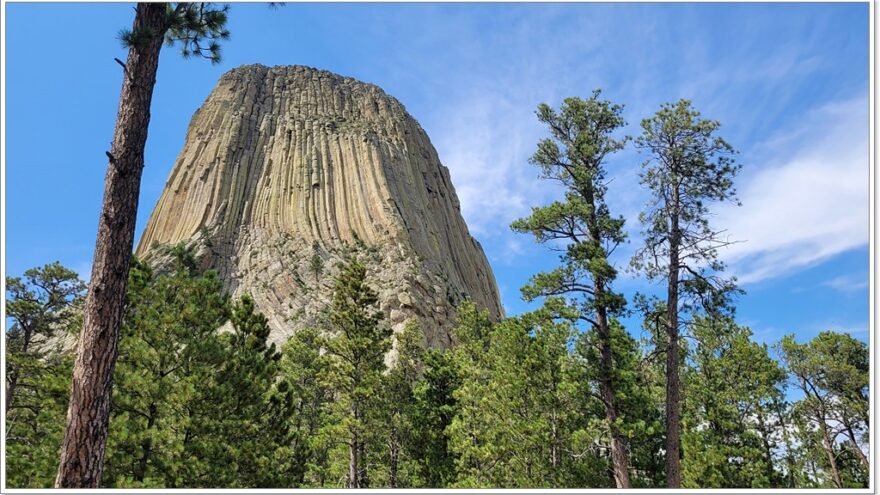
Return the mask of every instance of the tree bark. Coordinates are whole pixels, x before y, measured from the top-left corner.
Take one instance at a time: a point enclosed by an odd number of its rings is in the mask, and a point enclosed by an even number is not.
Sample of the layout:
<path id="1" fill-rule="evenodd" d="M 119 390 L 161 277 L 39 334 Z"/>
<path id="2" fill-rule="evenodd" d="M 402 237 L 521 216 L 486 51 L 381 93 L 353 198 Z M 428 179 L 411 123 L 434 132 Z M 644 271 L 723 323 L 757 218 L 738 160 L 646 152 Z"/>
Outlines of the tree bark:
<path id="1" fill-rule="evenodd" d="M 389 464 L 389 488 L 398 488 L 398 470 L 399 448 L 399 442 L 396 430 L 396 426 L 392 425 L 389 446 L 390 455 Z"/>
<path id="2" fill-rule="evenodd" d="M 350 412 L 352 419 L 358 424 L 349 426 L 350 430 L 349 451 L 349 464 L 348 483 L 346 488 L 361 488 L 360 484 L 359 467 L 359 459 L 360 449 L 358 432 L 360 416 L 357 404 L 357 398 L 353 397 Z"/>
<path id="3" fill-rule="evenodd" d="M 125 68 L 115 130 L 110 152 L 90 283 L 85 307 L 83 327 L 77 349 L 70 399 L 55 488 L 94 488 L 100 485 L 107 434 L 113 370 L 117 355 L 117 346 L 132 248 L 152 96 L 166 24 L 166 5 L 142 3 L 137 5 L 133 32 L 153 32 L 153 36 L 143 43 L 130 48 Z"/>
<path id="4" fill-rule="evenodd" d="M 757 407 L 757 415 L 759 430 L 759 432 L 764 449 L 764 453 L 766 465 L 765 468 L 769 483 L 771 488 L 779 488 L 772 455 L 772 447 L 770 443 L 770 436 L 769 425 L 765 422 L 764 415 L 761 409 L 760 404 Z"/>
<path id="5" fill-rule="evenodd" d="M 366 445 L 362 438 L 358 444 L 358 457 L 359 461 L 358 470 L 358 488 L 369 488 L 368 468 L 364 460 L 366 457 Z"/>
<path id="6" fill-rule="evenodd" d="M 826 451 L 827 456 L 832 472 L 832 477 L 836 488 L 843 488 L 843 486 L 833 447 L 833 443 L 830 437 L 827 424 L 824 417 L 819 419 L 820 424 L 822 431 L 822 437 L 824 450 Z"/>
<path id="7" fill-rule="evenodd" d="M 625 446 L 616 423 L 618 412 L 616 405 L 615 390 L 613 379 L 613 358 L 611 346 L 611 337 L 605 309 L 600 307 L 597 311 L 597 321 L 599 325 L 600 345 L 600 364 L 602 371 L 602 377 L 601 381 L 603 402 L 605 403 L 606 417 L 610 432 L 610 445 L 614 480 L 616 488 L 630 488 L 630 481 L 628 473 L 628 463 Z M 604 288 L 599 280 L 596 285 L 596 297 L 601 298 L 604 294 Z"/>
<path id="8" fill-rule="evenodd" d="M 670 252 L 667 303 L 667 342 L 666 379 L 666 475 L 668 488 L 681 488 L 680 444 L 680 390 L 679 367 L 679 328 L 678 307 L 680 259 L 679 261 L 680 237 L 678 211 L 678 191 L 676 186 L 673 195 L 673 208 L 669 246 Z"/>
<path id="9" fill-rule="evenodd" d="M 854 447 L 861 462 L 868 472 L 870 472 L 870 463 L 867 457 L 861 448 L 858 442 L 854 431 L 850 423 L 845 421 L 844 423 L 847 434 Z"/>
<path id="10" fill-rule="evenodd" d="M 605 408 L 610 435 L 610 445 L 614 483 L 617 488 L 631 488 L 628 472 L 628 462 L 625 445 L 616 422 L 618 414 L 615 386 L 613 376 L 614 365 L 612 347 L 612 337 L 608 317 L 608 307 L 604 302 L 606 298 L 606 282 L 602 276 L 594 272 L 593 276 L 594 292 L 594 300 L 599 301 L 596 308 L 596 320 L 600 343 L 601 393 Z M 596 214 L 595 193 L 588 189 L 579 192 L 592 208 L 588 218 L 588 228 L 592 242 L 601 246 L 602 234 Z"/>
<path id="11" fill-rule="evenodd" d="M 349 443 L 349 465 L 348 482 L 346 488 L 352 489 L 353 488 L 359 488 L 358 483 L 359 480 L 358 475 L 358 443 L 356 434 L 352 434 L 352 437 Z"/>

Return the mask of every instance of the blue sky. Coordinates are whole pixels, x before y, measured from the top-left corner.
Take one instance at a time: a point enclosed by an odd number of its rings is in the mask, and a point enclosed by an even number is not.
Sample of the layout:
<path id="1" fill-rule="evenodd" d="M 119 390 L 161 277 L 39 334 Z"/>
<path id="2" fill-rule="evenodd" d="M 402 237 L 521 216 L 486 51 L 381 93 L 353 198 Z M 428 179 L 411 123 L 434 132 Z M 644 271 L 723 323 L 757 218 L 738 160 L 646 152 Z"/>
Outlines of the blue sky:
<path id="1" fill-rule="evenodd" d="M 661 103 L 687 97 L 707 117 L 722 121 L 721 134 L 739 150 L 743 170 L 737 182 L 743 207 L 716 207 L 714 223 L 742 242 L 722 254 L 747 293 L 738 302 L 738 319 L 768 343 L 791 331 L 806 340 L 825 328 L 846 331 L 867 341 L 869 228 L 868 4 L 289 4 L 275 11 L 258 4 L 233 4 L 230 16 L 231 40 L 224 44 L 224 61 L 215 67 L 204 61 L 180 59 L 175 49 L 164 48 L 155 92 L 137 230 L 139 236 L 181 147 L 189 120 L 223 72 L 245 63 L 310 65 L 371 82 L 398 98 L 429 134 L 458 191 L 465 219 L 489 256 L 509 315 L 526 310 L 518 291 L 532 273 L 555 265 L 555 255 L 534 244 L 530 237 L 511 233 L 507 225 L 536 205 L 549 203 L 560 191 L 536 179 L 537 172 L 527 161 L 544 132 L 533 113 L 540 101 L 557 106 L 565 96 L 586 96 L 601 87 L 606 98 L 626 105 L 627 133 L 638 134 L 638 121 L 656 111 Z M 10 4 L 6 5 L 6 268 L 12 276 L 56 259 L 88 276 L 92 250 L 121 78 L 113 58 L 126 56 L 115 37 L 119 29 L 131 25 L 132 4 Z M 607 195 L 613 212 L 626 216 L 630 242 L 616 260 L 621 267 L 640 242 L 637 214 L 646 200 L 636 175 L 644 157 L 629 149 L 608 162 L 608 175 L 614 178 Z M 657 289 L 625 273 L 617 286 L 627 294 Z M 634 319 L 627 326 L 638 335 Z"/>

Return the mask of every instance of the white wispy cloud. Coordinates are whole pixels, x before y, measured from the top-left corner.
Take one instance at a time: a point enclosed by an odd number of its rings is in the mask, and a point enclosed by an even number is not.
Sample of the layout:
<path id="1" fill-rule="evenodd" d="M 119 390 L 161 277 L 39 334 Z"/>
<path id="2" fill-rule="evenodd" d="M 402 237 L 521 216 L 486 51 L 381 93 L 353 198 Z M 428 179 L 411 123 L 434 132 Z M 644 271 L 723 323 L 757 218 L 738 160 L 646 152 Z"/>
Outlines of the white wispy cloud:
<path id="1" fill-rule="evenodd" d="M 868 161 L 867 98 L 860 97 L 827 105 L 815 111 L 797 128 L 769 140 L 770 151 L 765 152 L 767 163 L 752 165 L 756 171 L 743 177 L 739 187 L 743 207 L 725 205 L 717 209 L 717 224 L 728 231 L 730 238 L 743 241 L 722 251 L 722 256 L 743 284 L 788 274 L 795 270 L 814 265 L 838 254 L 867 244 L 869 232 L 869 165 Z"/>
<path id="2" fill-rule="evenodd" d="M 706 116 L 723 122 L 722 135 L 742 151 L 743 173 L 737 182 L 744 207 L 719 207 L 712 225 L 727 229 L 732 239 L 744 240 L 721 253 L 743 284 L 783 276 L 868 243 L 867 96 L 844 99 L 811 111 L 803 98 L 803 88 L 834 64 L 821 49 L 831 25 L 818 22 L 810 35 L 768 44 L 767 34 L 776 24 L 771 15 L 738 28 L 743 40 L 734 47 L 718 44 L 718 34 L 696 22 L 702 8 L 678 6 L 673 11 L 645 8 L 650 13 L 625 23 L 607 23 L 607 19 L 627 19 L 634 11 L 614 5 L 532 8 L 526 5 L 494 10 L 488 27 L 473 20 L 470 9 L 493 10 L 490 6 L 447 8 L 424 7 L 431 15 L 429 24 L 401 24 L 398 28 L 408 33 L 409 47 L 437 55 L 429 65 L 407 64 L 388 58 L 386 76 L 402 88 L 417 87 L 438 104 L 415 111 L 451 173 L 469 229 L 484 242 L 489 255 L 508 264 L 518 255 L 508 226 L 512 220 L 528 214 L 531 206 L 545 204 L 561 195 L 553 184 L 537 179 L 538 171 L 527 163 L 537 141 L 547 133 L 533 114 L 538 102 L 558 105 L 564 96 L 587 96 L 595 87 L 606 89 L 605 98 L 627 104 L 624 114 L 630 123 L 625 132 L 639 134 L 638 120 L 651 114 L 663 102 L 689 97 Z M 640 243 L 637 216 L 648 196 L 638 182 L 639 163 L 645 159 L 630 149 L 609 161 L 609 203 L 614 213 L 625 215 L 631 243 L 618 251 L 620 264 Z M 664 15 L 694 26 L 686 43 Z"/>
<path id="3" fill-rule="evenodd" d="M 862 274 L 843 275 L 835 277 L 823 283 L 823 286 L 829 287 L 840 292 L 849 292 L 858 291 L 867 288 L 869 284 L 869 278 L 867 273 Z"/>

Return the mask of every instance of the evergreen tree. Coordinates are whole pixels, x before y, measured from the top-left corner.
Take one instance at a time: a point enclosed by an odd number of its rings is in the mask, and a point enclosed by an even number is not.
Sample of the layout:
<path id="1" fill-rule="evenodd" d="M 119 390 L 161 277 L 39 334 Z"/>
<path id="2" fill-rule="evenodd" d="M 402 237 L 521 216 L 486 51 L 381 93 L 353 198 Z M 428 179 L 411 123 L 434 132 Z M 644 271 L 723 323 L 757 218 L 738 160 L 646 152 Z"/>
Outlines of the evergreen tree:
<path id="1" fill-rule="evenodd" d="M 429 349 L 424 354 L 424 370 L 419 381 L 414 387 L 414 418 L 412 422 L 416 425 L 412 447 L 413 457 L 418 461 L 419 479 L 422 487 L 431 488 L 447 487 L 453 483 L 455 478 L 456 457 L 451 450 L 446 432 L 458 410 L 458 405 L 453 393 L 461 386 L 461 377 L 452 351 Z"/>
<path id="2" fill-rule="evenodd" d="M 63 352 L 63 343 L 77 333 L 81 324 L 80 312 L 85 286 L 74 272 L 55 262 L 42 267 L 29 269 L 20 277 L 6 277 L 6 316 L 11 322 L 5 333 L 6 383 L 5 432 L 7 486 L 19 488 L 44 488 L 52 485 L 57 460 L 57 453 L 63 435 L 62 423 L 68 400 L 72 359 Z"/>
<path id="3" fill-rule="evenodd" d="M 281 358 L 274 345 L 266 342 L 270 331 L 266 317 L 256 311 L 254 300 L 245 295 L 232 306 L 231 320 L 233 331 L 219 335 L 224 351 L 224 359 L 206 390 L 205 404 L 210 406 L 208 419 L 212 421 L 207 431 L 219 447 L 202 452 L 209 470 L 203 476 L 205 486 L 251 487 L 260 488 L 273 487 L 276 480 L 274 450 L 279 441 L 286 441 L 285 431 L 273 431 L 270 427 L 277 426 L 274 416 L 277 412 L 274 408 L 282 405 L 271 401 L 274 383 L 278 374 L 277 362 Z"/>
<path id="4" fill-rule="evenodd" d="M 795 420 L 799 426 L 799 438 L 806 447 L 807 455 L 814 458 L 816 479 L 825 487 L 841 488 L 867 486 L 869 463 L 862 447 L 868 433 L 868 387 L 869 353 L 866 345 L 847 334 L 825 331 L 806 344 L 798 344 L 792 335 L 785 336 L 778 346 L 782 359 L 804 397 L 794 404 Z M 843 437 L 843 442 L 838 442 L 838 437 Z"/>
<path id="5" fill-rule="evenodd" d="M 73 362 L 72 355 L 53 351 L 40 354 L 39 358 L 30 362 L 26 369 L 27 381 L 21 390 L 27 390 L 27 396 L 6 414 L 5 446 L 6 488 L 46 488 L 52 486 L 58 460 L 57 456 L 63 434 L 63 421 L 69 397 L 70 379 Z"/>
<path id="6" fill-rule="evenodd" d="M 15 402 L 19 384 L 25 389 L 24 395 L 36 386 L 33 373 L 38 373 L 41 367 L 39 361 L 46 352 L 46 346 L 53 346 L 53 337 L 61 337 L 54 340 L 55 348 L 79 322 L 76 308 L 80 306 L 85 292 L 85 285 L 74 272 L 57 262 L 27 270 L 22 277 L 6 277 L 7 318 L 13 323 L 6 333 L 7 357 L 6 386 L 6 403 L 5 412 L 9 414 L 10 410 L 27 408 L 27 400 L 20 398 L 21 406 Z"/>
<path id="7" fill-rule="evenodd" d="M 332 335 L 323 344 L 328 357 L 328 363 L 322 382 L 335 397 L 330 406 L 335 423 L 327 426 L 344 436 L 348 452 L 347 471 L 344 476 L 346 488 L 369 488 L 368 455 L 376 445 L 368 445 L 368 434 L 376 433 L 369 423 L 380 400 L 382 373 L 385 369 L 384 357 L 391 347 L 391 330 L 381 323 L 382 314 L 378 309 L 377 293 L 367 284 L 365 266 L 352 257 L 342 265 L 334 287 L 334 296 L 328 312 L 328 334 Z"/>
<path id="8" fill-rule="evenodd" d="M 618 273 L 609 260 L 610 255 L 625 238 L 622 218 L 612 216 L 605 200 L 607 185 L 605 167 L 606 157 L 624 148 L 627 138 L 617 139 L 611 135 L 625 124 L 621 115 L 622 107 L 600 99 L 597 89 L 589 99 L 567 98 L 558 113 L 544 103 L 538 107 L 538 118 L 550 128 L 551 137 L 540 141 L 531 162 L 541 168 L 541 178 L 557 181 L 565 188 L 565 200 L 543 207 L 533 208 L 531 216 L 514 222 L 511 227 L 517 232 L 532 233 L 538 242 L 554 244 L 560 241 L 565 243 L 565 254 L 561 256 L 562 266 L 552 271 L 536 275 L 523 290 L 524 298 L 529 301 L 539 297 L 566 296 L 570 298 L 570 309 L 577 311 L 577 319 L 598 336 L 590 341 L 598 347 L 600 371 L 597 377 L 609 435 L 615 485 L 620 488 L 630 487 L 626 446 L 618 426 L 621 410 L 616 398 L 615 367 L 610 319 L 621 314 L 625 306 L 625 298 L 610 287 Z"/>
<path id="9" fill-rule="evenodd" d="M 383 455 L 386 459 L 383 464 L 387 465 L 387 481 L 381 485 L 396 488 L 419 485 L 419 472 L 414 455 L 417 430 L 422 426 L 417 423 L 415 396 L 415 388 L 423 368 L 423 357 L 425 349 L 424 333 L 414 320 L 409 320 L 401 333 L 395 335 L 397 357 L 395 362 L 384 377 L 382 387 L 382 397 L 385 403 L 380 406 L 379 420 L 385 424 L 386 438 L 384 444 Z"/>
<path id="10" fill-rule="evenodd" d="M 327 452 L 321 450 L 320 445 L 316 440 L 319 431 L 323 424 L 323 411 L 331 397 L 319 379 L 325 372 L 327 361 L 321 357 L 321 338 L 317 329 L 306 328 L 296 332 L 283 347 L 280 364 L 282 381 L 286 383 L 293 401 L 286 427 L 291 437 L 285 447 L 287 459 L 281 460 L 279 464 L 284 471 L 288 472 L 289 486 L 323 486 L 323 480 L 313 477 L 314 473 L 321 471 L 321 466 L 326 463 Z"/>
<path id="11" fill-rule="evenodd" d="M 575 404 L 575 383 L 570 379 L 568 354 L 567 350 L 571 341 L 571 328 L 568 322 L 555 322 L 550 310 L 543 310 L 518 317 L 510 318 L 490 328 L 485 315 L 469 305 L 464 308 L 455 333 L 461 344 L 455 351 L 461 372 L 462 386 L 453 393 L 457 401 L 457 413 L 447 430 L 450 440 L 450 447 L 457 457 L 457 487 L 541 487 L 564 486 L 567 480 L 563 473 L 570 451 L 569 440 L 575 419 L 581 415 Z M 489 348 L 479 352 L 485 341 Z"/>
<path id="12" fill-rule="evenodd" d="M 313 254 L 309 260 L 309 269 L 312 273 L 316 282 L 318 281 L 320 277 L 323 272 L 323 260 L 321 256 L 319 251 L 320 247 L 317 241 L 314 241 L 312 247 Z"/>
<path id="13" fill-rule="evenodd" d="M 674 489 L 681 486 L 680 444 L 681 440 L 680 402 L 681 394 L 679 343 L 682 323 L 679 315 L 698 307 L 712 314 L 731 309 L 727 298 L 736 290 L 733 281 L 723 279 L 717 274 L 724 268 L 717 256 L 717 249 L 729 243 L 721 238 L 722 232 L 713 229 L 709 223 L 708 203 L 714 201 L 735 201 L 734 178 L 740 167 L 731 157 L 734 151 L 730 144 L 715 135 L 720 123 L 702 118 L 686 99 L 674 104 L 664 104 L 653 117 L 642 121 L 643 134 L 636 140 L 636 147 L 650 154 L 641 174 L 641 183 L 650 189 L 652 197 L 640 219 L 644 227 L 645 244 L 632 259 L 632 266 L 652 279 L 665 279 L 667 283 L 666 316 L 664 320 L 666 336 L 666 440 L 667 486 Z"/>
<path id="14" fill-rule="evenodd" d="M 779 363 L 770 357 L 766 346 L 751 341 L 751 330 L 737 325 L 730 319 L 697 319 L 693 327 L 696 344 L 690 354 L 691 367 L 685 369 L 684 380 L 687 392 L 684 403 L 683 464 L 683 484 L 688 487 L 737 488 L 757 488 L 780 487 L 781 470 L 776 465 L 776 440 L 779 424 L 776 414 L 778 405 L 783 401 L 786 375 Z"/>
<path id="15" fill-rule="evenodd" d="M 144 163 L 144 151 L 150 119 L 150 110 L 161 46 L 180 42 L 183 56 L 202 56 L 216 63 L 220 61 L 220 47 L 216 40 L 229 38 L 225 28 L 227 7 L 217 8 L 209 3 L 138 3 L 132 28 L 119 33 L 123 46 L 129 50 L 126 62 L 115 60 L 123 67 L 123 80 L 115 128 L 110 151 L 106 152 L 108 164 L 88 296 L 85 304 L 84 321 L 76 358 L 64 437 L 55 485 L 59 488 L 93 488 L 100 485 L 110 409 L 112 376 L 115 365 L 133 242 L 140 184 Z"/>
<path id="16" fill-rule="evenodd" d="M 226 357 L 215 331 L 229 318 L 228 298 L 223 295 L 221 282 L 215 273 L 197 274 L 190 253 L 178 252 L 171 273 L 157 274 L 147 265 L 136 260 L 131 268 L 118 365 L 114 373 L 114 393 L 111 408 L 111 427 L 105 466 L 105 485 L 121 487 L 176 487 L 192 483 L 199 462 L 188 453 L 191 442 L 187 435 L 193 419 L 191 411 L 194 400 Z"/>
<path id="17" fill-rule="evenodd" d="M 612 376 L 616 385 L 616 399 L 621 411 L 616 426 L 627 442 L 632 473 L 632 484 L 636 487 L 657 487 L 663 479 L 657 464 L 662 445 L 662 419 L 652 370 L 646 363 L 638 344 L 623 327 L 618 320 L 614 319 L 610 322 L 612 349 L 615 366 Z M 578 336 L 572 357 L 575 363 L 580 392 L 582 407 L 585 411 L 596 411 L 595 415 L 601 416 L 604 408 L 598 380 L 602 372 L 595 332 L 587 332 Z M 586 423 L 576 436 L 582 453 L 585 449 L 601 445 L 603 451 L 610 453 L 608 428 L 604 421 L 598 423 L 588 415 Z M 591 474 L 591 478 L 581 479 L 577 486 L 604 486 L 608 482 Z M 607 462 L 607 456 L 594 452 L 596 458 L 590 462 L 598 467 Z M 604 472 L 613 472 L 612 466 L 608 465 Z"/>
<path id="18" fill-rule="evenodd" d="M 285 426 L 292 410 L 292 393 L 285 382 L 276 383 L 278 353 L 266 341 L 269 331 L 265 317 L 257 313 L 252 299 L 246 296 L 233 305 L 222 291 L 222 284 L 214 271 L 198 273 L 192 252 L 182 248 L 174 248 L 175 264 L 168 273 L 157 273 L 145 264 L 135 261 L 131 273 L 111 411 L 111 427 L 105 466 L 105 485 L 120 487 L 265 487 L 287 482 L 289 472 L 276 466 L 291 438 Z M 228 321 L 230 332 L 217 331 Z"/>

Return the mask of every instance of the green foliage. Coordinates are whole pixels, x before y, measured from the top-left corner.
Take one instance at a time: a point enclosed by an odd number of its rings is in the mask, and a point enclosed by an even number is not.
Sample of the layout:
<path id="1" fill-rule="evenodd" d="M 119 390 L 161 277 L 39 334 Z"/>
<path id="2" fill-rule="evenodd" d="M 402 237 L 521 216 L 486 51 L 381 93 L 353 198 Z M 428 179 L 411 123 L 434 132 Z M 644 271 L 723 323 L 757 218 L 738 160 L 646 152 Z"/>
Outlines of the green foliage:
<path id="1" fill-rule="evenodd" d="M 421 473 L 417 458 L 419 447 L 416 443 L 419 438 L 418 430 L 422 428 L 416 411 L 415 389 L 423 368 L 423 359 L 425 351 L 424 333 L 415 320 L 409 320 L 405 325 L 403 331 L 395 334 L 395 342 L 396 357 L 394 365 L 388 369 L 383 377 L 380 393 L 381 401 L 378 405 L 376 417 L 381 433 L 377 439 L 377 453 L 376 464 L 381 467 L 371 473 L 371 482 L 378 486 L 387 486 L 391 488 L 421 486 Z"/>
<path id="2" fill-rule="evenodd" d="M 288 483 L 291 469 L 279 469 L 291 435 L 286 422 L 291 413 L 292 397 L 288 383 L 277 381 L 280 354 L 267 341 L 269 330 L 265 317 L 256 312 L 254 301 L 248 295 L 233 304 L 223 292 L 221 283 L 215 272 L 198 273 L 193 252 L 178 246 L 170 251 L 175 256 L 170 273 L 156 273 L 148 266 L 135 260 L 132 267 L 117 365 L 104 476 L 105 485 L 120 487 L 265 487 Z M 228 321 L 229 331 L 217 332 Z"/>
<path id="3" fill-rule="evenodd" d="M 338 487 L 347 485 L 352 451 L 357 457 L 356 478 L 361 487 L 612 487 L 609 434 L 599 380 L 603 373 L 596 332 L 578 332 L 563 300 L 548 298 L 542 309 L 496 322 L 470 302 L 461 305 L 454 333 L 457 346 L 444 351 L 425 349 L 423 330 L 412 321 L 394 337 L 383 325 L 363 265 L 352 258 L 341 269 L 323 330 L 307 328 L 295 334 L 278 353 L 267 341 L 269 326 L 250 297 L 231 302 L 214 272 L 200 273 L 190 250 L 178 249 L 170 271 L 158 273 L 136 260 L 132 266 L 115 385 L 104 480 L 107 487 Z M 778 346 L 786 370 L 732 318 L 701 317 L 694 320 L 692 346 L 683 345 L 683 485 L 713 487 L 865 487 L 868 482 L 865 452 L 868 431 L 868 354 L 866 345 L 847 335 L 825 331 L 804 345 L 788 336 Z M 28 385 L 7 414 L 7 472 L 9 487 L 47 487 L 53 482 L 70 384 L 72 355 L 50 345 L 38 345 L 21 355 L 21 323 L 35 322 L 33 335 L 76 333 L 82 284 L 69 272 L 55 268 L 27 272 L 32 278 L 9 284 L 7 298 L 14 323 L 7 332 L 7 359 Z M 610 321 L 616 403 L 620 412 L 614 425 L 625 439 L 632 486 L 664 486 L 662 409 L 664 374 L 652 351 L 663 348 L 662 333 L 645 342 L 636 342 L 615 318 Z M 787 370 L 804 397 L 790 405 L 784 399 Z M 394 338 L 397 357 L 389 370 L 384 361 Z M 663 316 L 664 306 L 658 302 L 649 313 Z M 658 324 L 649 317 L 645 328 Z"/>
<path id="4" fill-rule="evenodd" d="M 591 475 L 580 469 L 584 464 L 575 452 L 576 437 L 586 421 L 582 404 L 583 388 L 574 378 L 574 364 L 570 354 L 572 328 L 569 323 L 553 321 L 553 312 L 546 309 L 505 320 L 491 328 L 472 304 L 461 308 L 456 335 L 461 343 L 453 353 L 461 384 L 454 393 L 456 414 L 447 430 L 450 449 L 455 456 L 457 478 L 454 487 L 517 487 L 521 486 L 540 487 L 580 486 Z M 485 351 L 479 352 L 484 343 L 488 345 Z M 601 473 L 607 466 L 597 467 Z"/>
<path id="5" fill-rule="evenodd" d="M 281 381 L 277 388 L 286 387 L 290 398 L 289 414 L 284 420 L 286 424 L 279 426 L 289 432 L 290 436 L 284 447 L 282 459 L 279 463 L 279 468 L 289 473 L 289 486 L 323 486 L 323 479 L 307 476 L 321 471 L 321 466 L 327 462 L 327 452 L 316 440 L 324 419 L 323 412 L 332 395 L 323 385 L 318 378 L 325 373 L 327 361 L 322 358 L 320 351 L 322 342 L 319 331 L 310 327 L 299 331 L 283 346 L 281 362 Z"/>
<path id="6" fill-rule="evenodd" d="M 657 452 L 662 448 L 663 436 L 661 409 L 662 384 L 659 377 L 662 371 L 651 367 L 638 343 L 617 320 L 612 320 L 610 328 L 614 367 L 611 371 L 611 377 L 615 386 L 615 396 L 618 412 L 616 427 L 627 442 L 630 467 L 632 471 L 631 482 L 634 487 L 662 487 L 662 462 L 658 462 Z M 588 413 L 587 427 L 578 432 L 577 438 L 580 445 L 606 444 L 609 433 L 609 426 L 605 420 L 604 406 L 599 383 L 604 371 L 600 365 L 598 337 L 594 332 L 586 332 L 577 336 L 572 357 L 574 368 L 574 377 L 579 386 L 582 406 Z"/>
<path id="7" fill-rule="evenodd" d="M 74 272 L 55 262 L 41 267 L 27 270 L 22 277 L 6 277 L 6 316 L 11 322 L 5 333 L 6 365 L 6 432 L 7 485 L 11 487 L 34 488 L 51 486 L 57 465 L 57 453 L 61 443 L 63 431 L 63 421 L 69 397 L 72 357 L 62 352 L 62 344 L 69 334 L 77 334 L 82 321 L 78 311 L 84 297 L 85 285 Z"/>
<path id="8" fill-rule="evenodd" d="M 868 396 L 869 374 L 869 354 L 867 345 L 846 334 L 824 331 L 806 344 L 798 344 L 792 335 L 785 336 L 777 347 L 784 363 L 804 397 L 793 405 L 792 412 L 801 446 L 801 455 L 811 460 L 815 480 L 821 487 L 867 487 L 869 464 L 865 452 L 869 437 L 869 401 Z"/>
<path id="9" fill-rule="evenodd" d="M 6 413 L 6 486 L 10 488 L 43 488 L 52 486 L 57 468 L 58 454 L 63 436 L 64 418 L 67 410 L 70 391 L 73 356 L 51 352 L 36 359 L 14 359 L 7 347 L 7 367 L 17 366 L 29 384 L 27 397 L 19 397 L 18 404 L 9 406 Z"/>
<path id="10" fill-rule="evenodd" d="M 621 106 L 599 99 L 600 91 L 596 90 L 589 99 L 567 98 L 558 113 L 545 104 L 540 105 L 537 113 L 540 120 L 548 126 L 552 137 L 541 140 L 531 162 L 540 168 L 542 178 L 559 182 L 565 189 L 565 201 L 533 208 L 531 216 L 516 221 L 510 226 L 514 231 L 533 234 L 539 243 L 564 243 L 565 251 L 561 258 L 562 266 L 550 272 L 537 274 L 523 290 L 523 297 L 529 301 L 541 297 L 567 295 L 576 296 L 571 303 L 587 318 L 599 309 L 612 315 L 621 312 L 625 304 L 623 297 L 607 289 L 606 285 L 616 277 L 616 271 L 607 258 L 625 238 L 622 217 L 612 217 L 604 200 L 607 187 L 603 162 L 607 156 L 623 148 L 628 138 L 617 139 L 611 136 L 624 123 Z"/>
<path id="11" fill-rule="evenodd" d="M 322 383 L 334 396 L 334 401 L 328 404 L 328 411 L 333 420 L 322 429 L 333 447 L 346 444 L 349 450 L 349 467 L 338 474 L 344 474 L 346 488 L 368 487 L 370 482 L 368 467 L 376 450 L 375 439 L 370 437 L 379 431 L 371 425 L 378 425 L 376 415 L 381 398 L 382 373 L 385 369 L 384 357 L 391 347 L 391 329 L 380 323 L 384 315 L 377 309 L 378 301 L 376 292 L 366 283 L 366 267 L 352 256 L 341 267 L 334 288 L 334 296 L 327 315 L 327 338 L 322 342 L 328 358 L 327 366 L 321 377 Z"/>
<path id="12" fill-rule="evenodd" d="M 77 314 L 70 308 L 81 303 L 84 297 L 86 286 L 78 277 L 76 273 L 64 267 L 58 261 L 41 267 L 27 270 L 22 277 L 6 277 L 7 318 L 12 320 L 11 333 L 7 335 L 8 343 L 14 352 L 27 353 L 35 346 L 43 346 L 49 344 L 50 340 L 57 332 L 61 334 L 71 330 L 71 325 L 77 323 Z"/>
<path id="13" fill-rule="evenodd" d="M 413 410 L 414 438 L 411 446 L 412 456 L 418 463 L 420 486 L 427 487 L 449 487 L 455 480 L 456 458 L 450 448 L 447 430 L 458 410 L 458 404 L 453 394 L 461 385 L 461 377 L 452 351 L 431 350 L 425 351 L 423 372 L 419 380 L 413 387 Z"/>
<path id="14" fill-rule="evenodd" d="M 619 430 L 622 424 L 618 396 L 619 363 L 615 362 L 614 348 L 620 345 L 615 341 L 627 334 L 612 331 L 610 320 L 624 313 L 626 299 L 610 287 L 618 273 L 609 258 L 618 245 L 625 240 L 623 217 L 612 217 L 605 199 L 607 187 L 604 161 L 608 155 L 621 150 L 629 139 L 611 136 L 625 123 L 621 115 L 623 107 L 599 99 L 600 91 L 596 90 L 589 99 L 567 98 L 558 113 L 543 103 L 537 111 L 539 119 L 548 126 L 552 137 L 540 141 L 531 162 L 540 167 L 543 178 L 558 181 L 565 189 L 565 201 L 533 209 L 530 217 L 518 220 L 511 225 L 516 232 L 532 232 L 538 242 L 563 244 L 566 250 L 560 258 L 561 266 L 549 272 L 536 274 L 522 291 L 527 302 L 540 297 L 551 298 L 544 310 L 554 310 L 554 316 L 589 325 L 583 341 L 595 354 L 595 372 L 582 375 L 598 387 L 599 402 L 605 414 L 605 431 L 610 439 L 616 486 L 627 488 L 631 485 L 624 437 Z"/>
<path id="15" fill-rule="evenodd" d="M 229 4 L 199 3 L 166 3 L 166 14 L 164 32 L 159 32 L 143 27 L 121 30 L 118 36 L 124 48 L 134 48 L 141 47 L 158 36 L 162 36 L 169 47 L 179 42 L 181 46 L 181 54 L 184 58 L 197 57 L 205 58 L 216 64 L 221 61 L 221 46 L 219 41 L 229 39 L 230 34 L 226 27 L 228 18 Z"/>
<path id="16" fill-rule="evenodd" d="M 685 372 L 683 455 L 683 486 L 722 488 L 746 487 L 757 488 L 781 487 L 783 473 L 777 455 L 781 422 L 777 415 L 784 398 L 786 374 L 778 362 L 770 357 L 766 346 L 755 343 L 748 328 L 738 326 L 730 319 L 698 319 L 694 326 L 695 346 L 690 355 L 691 365 Z"/>
<path id="17" fill-rule="evenodd" d="M 738 203 L 733 181 L 741 167 L 732 157 L 737 151 L 716 133 L 720 126 L 719 122 L 702 118 L 687 99 L 673 104 L 664 104 L 654 116 L 641 121 L 642 135 L 635 140 L 636 148 L 650 156 L 642 166 L 641 182 L 651 193 L 651 199 L 639 217 L 643 227 L 644 245 L 632 259 L 632 267 L 652 279 L 667 277 L 671 269 L 683 274 L 679 281 L 680 301 L 685 312 L 696 308 L 711 312 L 731 310 L 729 296 L 737 293 L 735 281 L 721 278 L 718 274 L 725 267 L 718 257 L 718 249 L 732 243 L 709 225 L 709 205 L 713 202 L 729 201 Z M 670 266 L 670 254 L 675 251 L 676 266 Z"/>
<path id="18" fill-rule="evenodd" d="M 313 253 L 309 261 L 309 269 L 312 273 L 314 275 L 315 281 L 318 281 L 320 277 L 323 272 L 323 260 L 321 256 L 319 251 L 320 247 L 316 240 L 312 247 Z"/>

